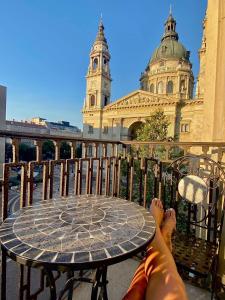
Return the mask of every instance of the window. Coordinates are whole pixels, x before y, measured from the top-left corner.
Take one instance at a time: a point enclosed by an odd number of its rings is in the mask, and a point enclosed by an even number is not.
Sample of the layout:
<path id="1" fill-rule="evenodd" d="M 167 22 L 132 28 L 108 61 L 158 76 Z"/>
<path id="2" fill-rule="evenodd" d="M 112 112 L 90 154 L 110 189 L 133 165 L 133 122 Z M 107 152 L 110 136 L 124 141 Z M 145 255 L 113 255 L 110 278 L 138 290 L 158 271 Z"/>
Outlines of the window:
<path id="1" fill-rule="evenodd" d="M 181 94 L 183 91 L 184 93 L 186 88 L 185 85 L 185 80 L 181 80 L 180 85 L 180 90 Z"/>
<path id="2" fill-rule="evenodd" d="M 89 134 L 93 134 L 93 130 L 94 132 L 93 128 L 93 127 L 94 126 L 90 125 L 88 127 L 88 132 Z"/>
<path id="3" fill-rule="evenodd" d="M 153 82 L 150 86 L 150 92 L 153 93 L 154 93 L 154 86 Z"/>
<path id="4" fill-rule="evenodd" d="M 158 84 L 158 92 L 159 94 L 163 94 L 163 83 L 161 80 Z"/>
<path id="5" fill-rule="evenodd" d="M 95 95 L 91 95 L 90 98 L 90 106 L 95 106 Z"/>
<path id="6" fill-rule="evenodd" d="M 103 134 L 108 134 L 108 126 L 103 126 Z"/>
<path id="7" fill-rule="evenodd" d="M 108 97 L 106 95 L 104 98 L 104 105 L 105 107 L 108 103 Z"/>
<path id="8" fill-rule="evenodd" d="M 98 67 L 98 60 L 96 57 L 93 62 L 93 68 L 95 71 Z"/>
<path id="9" fill-rule="evenodd" d="M 104 58 L 103 61 L 104 69 L 106 73 L 108 70 L 108 62 L 106 58 Z"/>
<path id="10" fill-rule="evenodd" d="M 173 94 L 173 81 L 169 81 L 167 84 L 167 94 Z"/>
<path id="11" fill-rule="evenodd" d="M 181 132 L 190 132 L 190 124 L 188 123 L 183 123 L 185 124 L 181 124 Z"/>

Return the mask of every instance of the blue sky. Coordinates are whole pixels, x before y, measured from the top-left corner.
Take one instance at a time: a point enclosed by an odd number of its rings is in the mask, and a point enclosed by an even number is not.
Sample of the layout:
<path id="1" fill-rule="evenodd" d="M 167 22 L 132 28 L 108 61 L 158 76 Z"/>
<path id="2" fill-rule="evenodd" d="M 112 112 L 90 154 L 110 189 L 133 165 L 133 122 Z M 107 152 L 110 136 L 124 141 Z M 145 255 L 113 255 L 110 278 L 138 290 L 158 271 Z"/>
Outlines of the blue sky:
<path id="1" fill-rule="evenodd" d="M 1 5 L 0 14 L 0 84 L 7 86 L 8 90 L 7 103 L 7 119 L 13 119 L 21 120 L 30 119 L 34 116 L 39 116 L 52 121 L 67 120 L 73 124 L 82 127 L 82 116 L 81 111 L 85 94 L 85 77 L 88 65 L 91 46 L 96 36 L 99 19 L 102 12 L 106 36 L 108 41 L 111 57 L 110 67 L 113 80 L 112 85 L 112 101 L 138 88 L 140 74 L 145 68 L 153 51 L 159 44 L 164 29 L 163 25 L 168 15 L 171 2 L 173 9 L 173 14 L 177 22 L 177 30 L 180 36 L 180 40 L 191 53 L 191 59 L 195 76 L 198 72 L 199 65 L 197 52 L 201 44 L 202 30 L 201 26 L 206 7 L 206 0 L 122 0 L 4 0 L 0 0 Z"/>

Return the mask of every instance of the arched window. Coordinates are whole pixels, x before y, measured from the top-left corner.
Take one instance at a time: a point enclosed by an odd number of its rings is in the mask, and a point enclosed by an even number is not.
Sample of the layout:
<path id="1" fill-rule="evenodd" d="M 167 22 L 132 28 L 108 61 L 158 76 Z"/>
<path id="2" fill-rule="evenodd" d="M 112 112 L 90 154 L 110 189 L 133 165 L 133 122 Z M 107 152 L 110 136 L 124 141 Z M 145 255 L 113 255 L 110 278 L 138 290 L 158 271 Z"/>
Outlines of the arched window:
<path id="1" fill-rule="evenodd" d="M 158 88 L 157 91 L 158 89 L 158 94 L 163 94 L 163 83 L 161 80 L 158 84 Z"/>
<path id="2" fill-rule="evenodd" d="M 104 98 L 104 106 L 108 105 L 108 101 L 109 99 L 106 95 Z"/>
<path id="3" fill-rule="evenodd" d="M 154 93 L 154 86 L 153 82 L 150 86 L 150 92 L 153 93 Z"/>
<path id="4" fill-rule="evenodd" d="M 98 67 L 98 60 L 96 57 L 93 62 L 93 68 L 95 71 Z"/>
<path id="5" fill-rule="evenodd" d="M 173 81 L 169 81 L 167 84 L 167 94 L 173 94 Z"/>
<path id="6" fill-rule="evenodd" d="M 180 92 L 183 93 L 184 93 L 186 88 L 185 85 L 185 80 L 181 80 L 180 85 Z"/>
<path id="7" fill-rule="evenodd" d="M 106 58 L 104 58 L 103 61 L 103 63 L 105 71 L 109 70 L 108 69 L 108 62 Z"/>
<path id="8" fill-rule="evenodd" d="M 90 98 L 90 106 L 95 106 L 95 95 L 91 95 Z"/>
<path id="9" fill-rule="evenodd" d="M 181 132 L 186 132 L 184 133 L 190 132 L 190 124 L 188 123 L 183 123 L 185 124 L 181 124 Z"/>

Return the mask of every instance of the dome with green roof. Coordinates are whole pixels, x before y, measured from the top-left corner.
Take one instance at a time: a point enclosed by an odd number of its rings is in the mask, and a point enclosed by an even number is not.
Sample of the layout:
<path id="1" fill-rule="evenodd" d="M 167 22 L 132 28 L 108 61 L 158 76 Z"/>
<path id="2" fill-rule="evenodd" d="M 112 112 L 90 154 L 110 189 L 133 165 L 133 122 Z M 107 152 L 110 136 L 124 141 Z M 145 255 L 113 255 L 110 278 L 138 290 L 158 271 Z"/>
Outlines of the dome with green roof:
<path id="1" fill-rule="evenodd" d="M 175 58 L 180 59 L 189 60 L 190 52 L 186 50 L 186 48 L 180 43 L 176 40 L 172 39 L 165 39 L 160 45 L 154 52 L 150 60 L 150 63 L 152 63 L 158 60 L 166 58 L 166 59 L 171 58 Z"/>
<path id="2" fill-rule="evenodd" d="M 155 50 L 150 60 L 149 64 L 150 64 L 162 59 L 182 59 L 188 61 L 190 56 L 190 52 L 186 50 L 186 48 L 178 41 L 179 39 L 178 35 L 176 31 L 176 22 L 171 13 L 170 14 L 165 24 L 165 31 L 163 36 L 161 42 L 160 46 Z"/>

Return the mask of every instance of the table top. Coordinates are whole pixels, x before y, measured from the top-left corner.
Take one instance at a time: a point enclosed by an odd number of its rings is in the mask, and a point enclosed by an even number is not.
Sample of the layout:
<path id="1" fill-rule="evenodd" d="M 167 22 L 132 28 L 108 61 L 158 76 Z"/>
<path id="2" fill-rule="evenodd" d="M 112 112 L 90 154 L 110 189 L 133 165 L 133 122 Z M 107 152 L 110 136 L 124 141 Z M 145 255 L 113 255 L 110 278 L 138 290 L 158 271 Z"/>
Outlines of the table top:
<path id="1" fill-rule="evenodd" d="M 2 247 L 6 250 L 8 255 L 19 262 L 24 264 L 38 267 L 43 264 L 51 266 L 53 269 L 62 266 L 71 266 L 79 268 L 83 268 L 96 267 L 98 263 L 110 264 L 120 261 L 144 249 L 154 235 L 155 229 L 155 223 L 153 218 L 147 210 L 140 206 L 134 203 L 120 198 L 101 196 L 72 196 L 65 198 L 61 198 L 43 201 L 37 204 L 23 208 L 10 216 L 4 221 L 0 228 L 0 239 Z"/>

